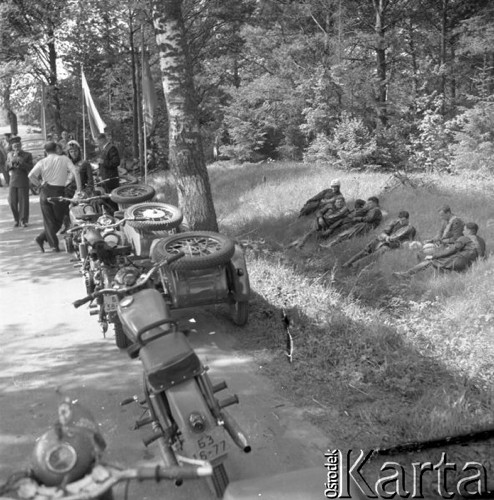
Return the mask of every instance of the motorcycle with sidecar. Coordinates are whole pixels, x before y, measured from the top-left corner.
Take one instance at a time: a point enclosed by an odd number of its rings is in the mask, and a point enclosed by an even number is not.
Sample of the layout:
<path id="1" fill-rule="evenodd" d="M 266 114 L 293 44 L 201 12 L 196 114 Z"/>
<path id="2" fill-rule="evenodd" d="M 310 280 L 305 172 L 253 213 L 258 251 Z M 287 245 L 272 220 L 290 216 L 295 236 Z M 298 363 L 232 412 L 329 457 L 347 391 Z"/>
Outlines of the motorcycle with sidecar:
<path id="1" fill-rule="evenodd" d="M 236 242 L 226 236 L 216 232 L 200 231 L 190 231 L 167 236 L 163 238 L 154 240 L 150 248 L 150 257 L 153 262 L 158 262 L 183 252 L 184 257 L 160 269 L 160 281 L 159 288 L 171 309 L 180 309 L 212 305 L 225 303 L 229 306 L 231 317 L 234 323 L 241 326 L 246 324 L 248 320 L 250 288 L 248 273 L 243 250 Z"/>
<path id="2" fill-rule="evenodd" d="M 146 415 L 136 423 L 136 429 L 151 424 L 155 434 L 145 441 L 146 446 L 157 440 L 165 466 L 176 465 L 188 460 L 201 459 L 211 462 L 213 469 L 210 485 L 218 497 L 222 496 L 228 484 L 228 476 L 224 465 L 228 452 L 227 433 L 238 447 L 247 453 L 251 449 L 246 437 L 230 414 L 224 408 L 238 402 L 237 395 L 232 395 L 219 400 L 215 395 L 228 387 L 224 381 L 213 385 L 204 366 L 182 331 L 178 330 L 177 324 L 172 320 L 169 307 L 153 283 L 156 273 L 169 267 L 184 257 L 184 253 L 178 252 L 152 265 L 146 273 L 138 276 L 129 269 L 122 269 L 119 279 L 123 287 L 98 290 L 73 304 L 78 307 L 105 294 L 112 294 L 119 298 L 117 311 L 123 329 L 131 344 L 127 351 L 131 358 L 139 357 L 143 366 L 143 380 L 144 398 L 141 402 L 134 397 L 122 402 L 126 404 L 136 401 L 146 410 Z"/>

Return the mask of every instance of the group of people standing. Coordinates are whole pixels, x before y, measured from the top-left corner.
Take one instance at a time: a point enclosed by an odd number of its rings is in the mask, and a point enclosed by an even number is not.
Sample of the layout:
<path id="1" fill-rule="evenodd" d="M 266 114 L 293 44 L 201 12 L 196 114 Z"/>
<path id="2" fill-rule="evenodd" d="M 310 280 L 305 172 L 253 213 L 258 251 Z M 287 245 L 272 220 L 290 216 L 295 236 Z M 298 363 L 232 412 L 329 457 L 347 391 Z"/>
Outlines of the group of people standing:
<path id="1" fill-rule="evenodd" d="M 412 248 L 419 248 L 418 258 L 420 262 L 405 272 L 397 272 L 392 274 L 399 278 L 409 277 L 423 270 L 431 267 L 440 271 L 463 271 L 479 258 L 485 258 L 486 243 L 478 234 L 478 225 L 474 222 L 464 223 L 461 218 L 453 214 L 449 205 L 445 205 L 439 208 L 439 215 L 442 221 L 441 228 L 435 237 L 422 243 L 415 240 L 418 232 L 410 222 L 410 213 L 405 210 L 400 210 L 397 217 L 391 220 L 376 237 L 343 264 L 344 268 L 350 268 L 358 262 L 371 256 L 375 257 L 391 250 L 399 248 L 406 243 Z M 349 208 L 341 192 L 339 180 L 333 180 L 330 189 L 322 191 L 306 202 L 300 211 L 299 217 L 314 215 L 313 227 L 307 234 L 288 246 L 301 248 L 313 233 L 320 239 L 325 238 L 330 241 L 318 245 L 323 248 L 330 248 L 348 239 L 363 235 L 380 226 L 383 216 L 377 197 L 371 197 L 366 201 L 356 200 L 353 209 Z"/>
<path id="2" fill-rule="evenodd" d="M 69 205 L 66 201 L 59 201 L 52 199 L 59 197 L 72 197 L 76 193 L 92 194 L 94 186 L 93 170 L 90 163 L 83 158 L 81 147 L 77 141 L 64 137 L 56 143 L 52 138 L 44 146 L 45 156 L 34 165 L 32 154 L 22 149 L 22 141 L 20 137 L 11 137 L 8 146 L 11 150 L 7 153 L 3 175 L 9 189 L 9 203 L 14 220 L 14 227 L 27 227 L 29 222 L 29 191 L 31 182 L 40 188 L 40 204 L 44 228 L 34 240 L 41 252 L 45 252 L 45 242 L 55 252 L 60 252 L 58 233 L 67 222 Z M 120 164 L 120 158 L 118 150 L 105 134 L 100 134 L 97 139 L 98 149 L 98 156 L 97 160 L 101 186 L 107 193 L 119 185 L 118 168 Z"/>

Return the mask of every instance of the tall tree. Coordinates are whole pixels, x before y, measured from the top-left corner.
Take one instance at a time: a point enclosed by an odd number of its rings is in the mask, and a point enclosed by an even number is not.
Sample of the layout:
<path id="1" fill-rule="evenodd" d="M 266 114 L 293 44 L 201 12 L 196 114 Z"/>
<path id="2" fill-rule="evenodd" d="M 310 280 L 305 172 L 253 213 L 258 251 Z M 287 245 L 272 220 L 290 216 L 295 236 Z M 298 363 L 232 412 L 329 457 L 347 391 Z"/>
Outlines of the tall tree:
<path id="1" fill-rule="evenodd" d="M 162 75 L 162 80 L 169 120 L 169 162 L 176 179 L 180 204 L 191 229 L 217 231 L 218 227 L 202 146 L 198 115 L 197 98 L 194 85 L 191 63 L 185 31 L 181 0 L 153 0 L 153 17 Z"/>

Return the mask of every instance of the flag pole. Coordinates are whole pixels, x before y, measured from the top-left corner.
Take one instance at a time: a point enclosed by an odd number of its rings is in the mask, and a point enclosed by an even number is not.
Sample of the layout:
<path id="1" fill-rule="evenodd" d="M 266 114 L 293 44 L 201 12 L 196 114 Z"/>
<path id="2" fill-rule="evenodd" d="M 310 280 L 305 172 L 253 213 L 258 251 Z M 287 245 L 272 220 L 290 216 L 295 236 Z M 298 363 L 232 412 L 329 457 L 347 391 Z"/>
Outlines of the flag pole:
<path id="1" fill-rule="evenodd" d="M 82 101 L 82 119 L 83 151 L 83 157 L 85 161 L 86 159 L 86 140 L 85 119 L 85 100 L 84 89 L 82 85 L 82 83 L 83 65 L 81 63 L 81 79 Z"/>
<path id="2" fill-rule="evenodd" d="M 144 90 L 141 84 L 141 106 L 143 109 L 143 129 L 144 163 L 144 183 L 147 183 L 147 136 L 146 119 L 144 115 Z M 144 53 L 145 49 L 144 44 L 144 26 L 145 25 L 141 24 L 141 67 L 142 75 L 144 75 Z"/>

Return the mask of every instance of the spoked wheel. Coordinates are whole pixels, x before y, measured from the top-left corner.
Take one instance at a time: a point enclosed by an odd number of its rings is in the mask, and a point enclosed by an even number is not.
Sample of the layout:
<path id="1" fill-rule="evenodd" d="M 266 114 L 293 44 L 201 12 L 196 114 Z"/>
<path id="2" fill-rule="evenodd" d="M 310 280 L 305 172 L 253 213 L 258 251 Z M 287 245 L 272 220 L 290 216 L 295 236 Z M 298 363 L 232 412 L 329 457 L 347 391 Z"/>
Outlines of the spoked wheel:
<path id="1" fill-rule="evenodd" d="M 116 345 L 119 349 L 125 349 L 131 345 L 132 343 L 129 338 L 125 334 L 120 319 L 117 317 L 114 322 L 115 339 Z"/>
<path id="2" fill-rule="evenodd" d="M 154 245 L 151 257 L 154 262 L 158 262 L 182 252 L 186 255 L 185 256 L 169 265 L 171 269 L 180 270 L 185 270 L 202 269 L 227 263 L 233 255 L 235 250 L 233 241 L 229 238 L 219 233 L 202 231 L 191 231 L 174 235 L 160 240 Z"/>
<path id="3" fill-rule="evenodd" d="M 211 477 L 208 481 L 212 487 L 213 492 L 215 493 L 218 498 L 222 498 L 227 487 L 229 483 L 229 480 L 224 464 L 220 464 L 213 467 L 213 473 Z"/>
<path id="4" fill-rule="evenodd" d="M 150 220 L 137 221 L 129 220 L 127 223 L 132 227 L 139 229 L 143 229 L 153 231 L 166 230 L 175 228 L 179 226 L 183 219 L 182 211 L 177 207 L 168 204 L 157 202 L 147 202 L 133 205 L 125 210 L 125 216 L 140 219 L 148 219 Z"/>
<path id="5" fill-rule="evenodd" d="M 126 205 L 138 203 L 151 200 L 155 196 L 155 191 L 153 187 L 146 184 L 130 184 L 126 185 L 120 186 L 111 191 L 110 198 L 113 202 Z"/>

